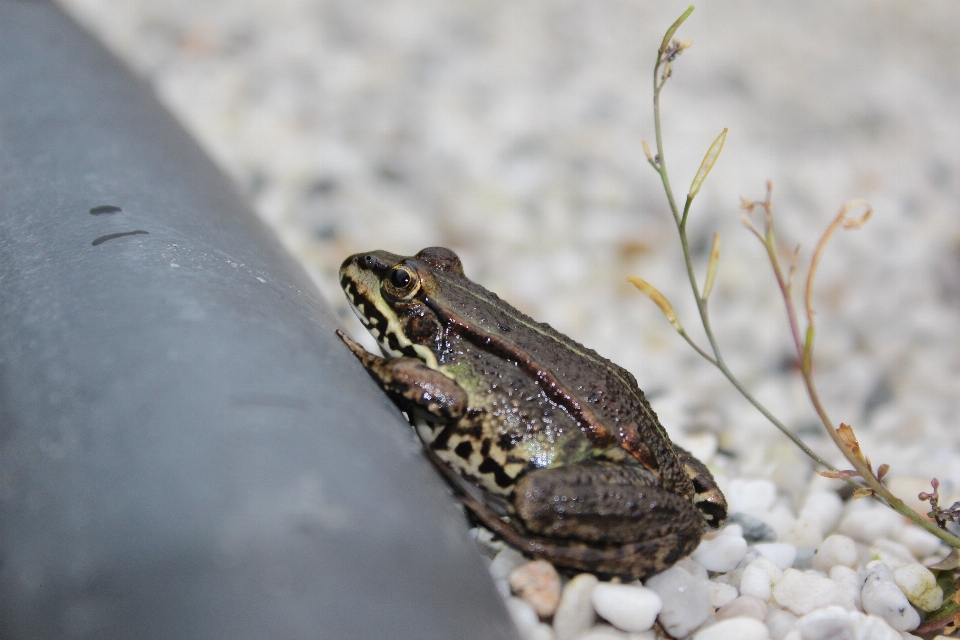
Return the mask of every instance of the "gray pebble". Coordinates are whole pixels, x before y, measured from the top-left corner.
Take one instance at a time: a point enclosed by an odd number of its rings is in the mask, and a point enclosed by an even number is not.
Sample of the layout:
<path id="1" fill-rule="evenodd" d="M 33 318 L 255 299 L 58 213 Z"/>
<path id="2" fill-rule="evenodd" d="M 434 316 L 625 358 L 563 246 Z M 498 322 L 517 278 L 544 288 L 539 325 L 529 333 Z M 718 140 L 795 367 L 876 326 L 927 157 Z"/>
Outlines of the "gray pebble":
<path id="1" fill-rule="evenodd" d="M 676 566 L 647 580 L 646 585 L 660 596 L 663 606 L 658 620 L 669 634 L 678 638 L 683 638 L 702 624 L 713 612 L 710 596 L 705 585 L 685 570 Z"/>
<path id="2" fill-rule="evenodd" d="M 730 514 L 727 524 L 737 524 L 741 526 L 742 530 L 742 535 L 748 543 L 767 542 L 774 542 L 777 538 L 776 532 L 766 523 L 750 515 L 741 512 Z"/>

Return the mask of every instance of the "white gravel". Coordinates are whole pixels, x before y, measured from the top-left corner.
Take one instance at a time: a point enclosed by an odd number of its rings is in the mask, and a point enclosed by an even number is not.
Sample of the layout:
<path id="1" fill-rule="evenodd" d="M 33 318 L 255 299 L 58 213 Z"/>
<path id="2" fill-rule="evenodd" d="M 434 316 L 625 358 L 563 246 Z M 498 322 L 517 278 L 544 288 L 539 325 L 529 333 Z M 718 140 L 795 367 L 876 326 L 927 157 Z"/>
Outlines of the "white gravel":
<path id="1" fill-rule="evenodd" d="M 916 628 L 920 622 L 919 614 L 911 605 L 906 596 L 895 583 L 892 573 L 887 565 L 877 560 L 869 563 L 865 569 L 865 579 L 861 594 L 862 605 L 865 612 L 882 618 L 895 629 L 901 631 L 910 631 Z"/>
<path id="2" fill-rule="evenodd" d="M 641 586 L 622 584 L 600 583 L 592 591 L 592 601 L 596 613 L 619 629 L 630 632 L 642 632 L 651 628 L 663 606 L 660 596 L 655 591 Z"/>
<path id="3" fill-rule="evenodd" d="M 679 566 L 675 566 L 647 580 L 646 585 L 660 596 L 663 606 L 658 620 L 668 633 L 678 638 L 684 637 L 705 622 L 713 612 L 709 591 L 704 584 L 685 569 Z"/>
<path id="4" fill-rule="evenodd" d="M 831 568 L 837 565 L 852 567 L 856 565 L 859 559 L 856 544 L 851 538 L 837 534 L 826 537 L 817 549 L 812 561 L 813 568 L 823 572 L 829 572 Z"/>
<path id="5" fill-rule="evenodd" d="M 343 304 L 334 273 L 346 254 L 376 247 L 407 254 L 437 243 L 459 251 L 469 275 L 537 318 L 613 358 L 636 374 L 670 433 L 712 468 L 741 524 L 705 543 L 696 558 L 728 574 L 713 575 L 691 560 L 646 582 L 664 602 L 658 621 L 678 637 L 812 639 L 834 625 L 859 638 L 896 638 L 919 618 L 911 600 L 925 609 L 937 598 L 920 566 L 943 553 L 936 539 L 868 500 L 841 502 L 835 482 L 814 477 L 811 465 L 681 341 L 653 306 L 624 281 L 638 274 L 663 290 L 696 340 L 700 339 L 672 224 L 640 142 L 652 139 L 649 74 L 662 31 L 688 4 L 674 1 L 404 0 L 167 0 L 61 0 L 154 87 L 160 97 L 251 198 L 260 214 L 307 269 L 357 337 L 363 335 Z M 679 35 L 695 43 L 677 62 L 663 101 L 667 156 L 680 194 L 718 130 L 731 127 L 723 154 L 693 207 L 689 227 L 700 277 L 713 230 L 723 235 L 723 251 L 710 313 L 728 362 L 755 394 L 831 462 L 842 463 L 815 422 L 791 365 L 782 311 L 759 247 L 738 223 L 739 195 L 758 198 L 770 177 L 785 250 L 801 243 L 801 264 L 842 201 L 861 196 L 874 203 L 874 219 L 861 231 L 839 234 L 825 256 L 817 282 L 817 382 L 832 417 L 852 424 L 874 464 L 890 463 L 888 485 L 919 509 L 916 494 L 938 476 L 945 505 L 960 498 L 960 340 L 960 153 L 960 14 L 949 3 L 849 0 L 843 3 L 763 3 L 730 0 L 700 5 Z M 583 574 L 566 583 L 556 615 L 542 618 L 520 598 L 507 602 L 528 638 L 571 640 L 593 626 L 595 578 Z M 766 624 L 750 617 L 715 618 L 741 596 L 767 603 Z M 503 595 L 510 596 L 509 575 L 527 560 L 504 551 L 490 566 Z M 626 638 L 626 634 L 601 625 L 593 635 Z M 890 565 L 867 565 L 877 556 Z"/>
<path id="6" fill-rule="evenodd" d="M 527 562 L 511 571 L 509 575 L 509 584 L 513 593 L 532 606 L 540 617 L 547 618 L 553 615 L 556 611 L 558 606 L 562 588 L 560 576 L 552 564 L 544 560 L 536 560 L 531 562 Z"/>

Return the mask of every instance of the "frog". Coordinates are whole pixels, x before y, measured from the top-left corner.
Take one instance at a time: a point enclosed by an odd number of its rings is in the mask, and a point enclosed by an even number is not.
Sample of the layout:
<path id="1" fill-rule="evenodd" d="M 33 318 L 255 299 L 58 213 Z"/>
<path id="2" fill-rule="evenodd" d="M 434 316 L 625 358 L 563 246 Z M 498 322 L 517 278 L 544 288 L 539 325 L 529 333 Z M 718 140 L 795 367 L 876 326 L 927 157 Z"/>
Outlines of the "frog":
<path id="1" fill-rule="evenodd" d="M 339 271 L 340 283 L 352 310 L 375 339 L 382 355 L 372 353 L 338 329 L 338 334 L 374 380 L 409 419 L 426 452 L 478 523 L 527 555 L 548 560 L 561 569 L 632 580 L 644 579 L 668 568 L 695 550 L 705 532 L 723 526 L 727 511 L 726 500 L 705 464 L 671 441 L 632 373 L 549 326 L 535 321 L 465 275 L 460 258 L 449 248 L 429 247 L 410 257 L 377 250 L 346 257 Z"/>

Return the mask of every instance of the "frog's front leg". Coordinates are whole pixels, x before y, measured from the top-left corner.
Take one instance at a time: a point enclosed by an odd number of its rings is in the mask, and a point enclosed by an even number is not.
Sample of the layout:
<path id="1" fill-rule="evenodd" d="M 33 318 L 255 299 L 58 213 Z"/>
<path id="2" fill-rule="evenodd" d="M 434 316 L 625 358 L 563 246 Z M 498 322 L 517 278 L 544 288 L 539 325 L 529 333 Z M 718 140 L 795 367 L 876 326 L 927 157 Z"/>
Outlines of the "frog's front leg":
<path id="1" fill-rule="evenodd" d="M 655 476 L 641 467 L 597 461 L 532 471 L 519 480 L 513 502 L 516 514 L 526 530 L 539 538 L 542 548 L 539 554 L 563 564 L 605 572 L 641 576 L 661 571 L 696 548 L 704 529 L 704 518 L 691 501 L 661 489 Z M 574 558 L 577 545 L 581 545 L 582 558 Z"/>
<path id="2" fill-rule="evenodd" d="M 338 329 L 337 334 L 360 361 L 373 378 L 399 407 L 431 422 L 449 422 L 457 420 L 464 415 L 468 402 L 467 394 L 455 381 L 442 373 L 429 368 L 419 360 L 407 357 L 388 359 L 370 353 Z"/>

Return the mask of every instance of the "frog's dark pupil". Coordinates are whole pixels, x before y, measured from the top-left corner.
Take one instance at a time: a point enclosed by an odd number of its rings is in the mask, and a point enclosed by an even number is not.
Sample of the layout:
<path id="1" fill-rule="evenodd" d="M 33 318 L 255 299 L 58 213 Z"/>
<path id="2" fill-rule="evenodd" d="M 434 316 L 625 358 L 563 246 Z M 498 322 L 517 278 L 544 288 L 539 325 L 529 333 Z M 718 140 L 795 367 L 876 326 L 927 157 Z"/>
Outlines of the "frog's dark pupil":
<path id="1" fill-rule="evenodd" d="M 404 269 L 395 269 L 391 275 L 391 282 L 396 288 L 401 289 L 407 286 L 411 280 L 410 274 Z"/>

